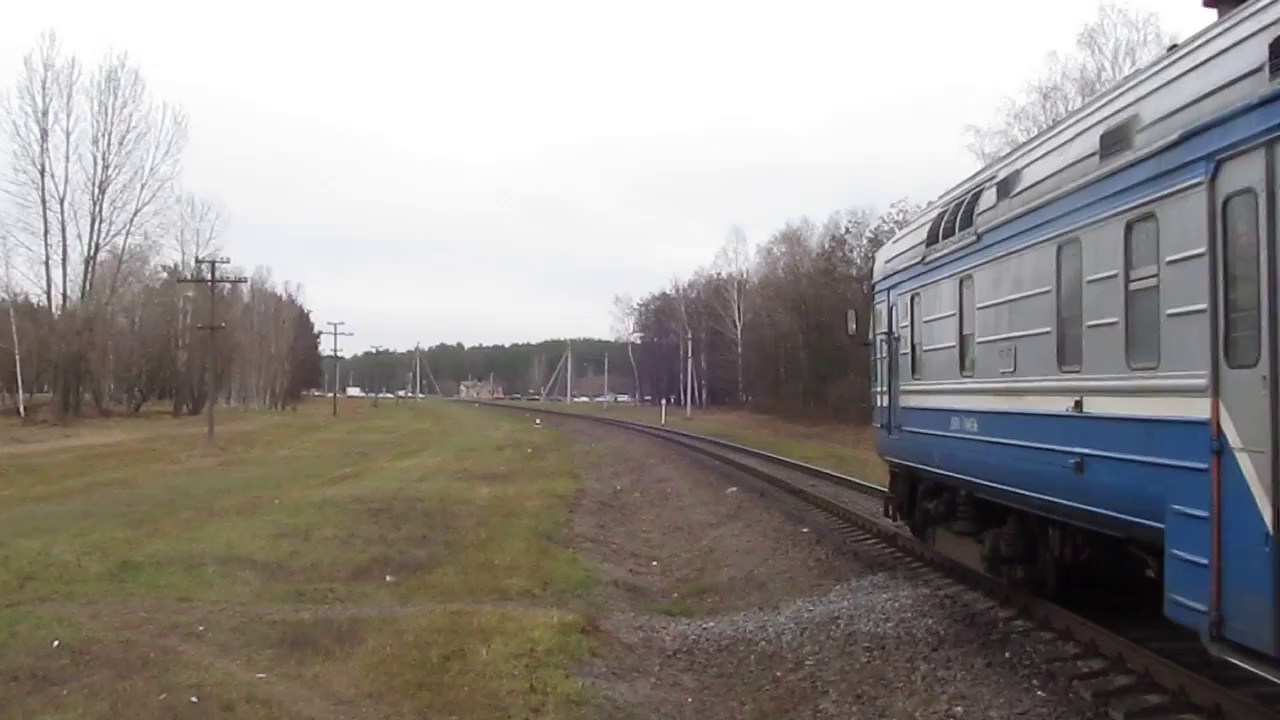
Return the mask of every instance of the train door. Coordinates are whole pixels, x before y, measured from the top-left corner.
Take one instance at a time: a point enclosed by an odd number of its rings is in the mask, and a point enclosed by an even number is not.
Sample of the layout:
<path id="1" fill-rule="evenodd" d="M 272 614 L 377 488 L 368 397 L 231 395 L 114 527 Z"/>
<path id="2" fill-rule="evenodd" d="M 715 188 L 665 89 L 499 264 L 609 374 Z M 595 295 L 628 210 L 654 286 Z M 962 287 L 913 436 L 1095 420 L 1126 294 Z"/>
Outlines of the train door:
<path id="1" fill-rule="evenodd" d="M 1276 402 L 1273 289 L 1275 273 L 1274 215 L 1278 193 L 1268 182 L 1278 145 L 1246 151 L 1221 163 L 1213 182 L 1213 225 L 1216 331 L 1218 446 L 1218 493 L 1211 506 L 1216 547 L 1211 554 L 1210 633 L 1273 656 L 1280 650 L 1277 621 L 1277 564 L 1274 543 L 1275 518 Z"/>
<path id="2" fill-rule="evenodd" d="M 888 300 L 883 298 L 874 303 L 872 314 L 871 343 L 872 385 L 872 396 L 873 424 L 878 428 L 887 428 L 888 386 L 887 355 L 884 334 L 888 319 Z"/>
<path id="3" fill-rule="evenodd" d="M 887 306 L 887 320 L 884 335 L 887 375 L 888 398 L 886 431 L 895 438 L 899 433 L 900 423 L 900 400 L 901 392 L 899 338 L 898 330 L 900 313 L 897 300 L 891 296 Z"/>

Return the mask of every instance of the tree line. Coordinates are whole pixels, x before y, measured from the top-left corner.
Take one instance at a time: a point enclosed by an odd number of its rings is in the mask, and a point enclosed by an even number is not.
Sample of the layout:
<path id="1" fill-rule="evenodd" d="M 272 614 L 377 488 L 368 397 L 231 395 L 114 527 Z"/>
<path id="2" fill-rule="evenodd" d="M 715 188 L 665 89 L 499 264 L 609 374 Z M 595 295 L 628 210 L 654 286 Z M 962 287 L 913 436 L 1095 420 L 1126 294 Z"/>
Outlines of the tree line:
<path id="1" fill-rule="evenodd" d="M 92 67 L 64 51 L 54 33 L 46 33 L 25 57 L 17 80 L 0 105 L 0 119 L 9 153 L 7 166 L 0 166 L 0 307 L 15 342 L 0 341 L 0 394 L 14 402 L 21 370 L 23 388 L 28 395 L 47 394 L 57 416 L 79 416 L 89 407 L 102 414 L 118 409 L 136 413 L 150 402 L 166 402 L 175 414 L 197 414 L 210 401 L 279 408 L 321 381 L 317 335 L 297 287 L 275 281 L 267 268 L 257 268 L 247 283 L 216 290 L 217 320 L 227 328 L 217 333 L 200 329 L 210 319 L 208 291 L 184 280 L 200 279 L 204 270 L 196 260 L 217 254 L 225 214 L 215 202 L 184 190 L 181 180 L 182 157 L 188 138 L 188 120 L 182 109 L 153 96 L 140 70 L 124 53 L 109 53 Z M 212 359 L 221 397 L 209 398 L 205 379 Z"/>
<path id="2" fill-rule="evenodd" d="M 211 333 L 198 330 L 208 316 L 208 295 L 180 282 L 202 272 L 195 259 L 217 251 L 223 215 L 217 205 L 181 189 L 180 171 L 188 124 L 181 110 L 152 98 L 138 69 L 123 55 L 108 55 L 93 69 L 64 54 L 50 34 L 26 58 L 17 84 L 2 104 L 11 157 L 3 177 L 3 287 L 22 352 L 27 391 L 50 392 L 59 414 L 79 415 L 86 400 L 99 410 L 118 405 L 136 411 L 149 402 L 167 402 L 176 414 L 198 412 L 209 399 L 203 385 Z M 604 386 L 604 357 L 610 357 L 609 388 L 654 398 L 689 399 L 700 404 L 747 404 L 765 411 L 865 419 L 870 415 L 868 346 L 846 331 L 846 311 L 869 316 L 873 254 L 921 208 L 904 198 L 880 213 L 862 205 L 835 212 L 823 220 L 794 218 L 754 246 L 734 227 L 708 265 L 641 297 L 615 297 L 612 339 L 574 339 L 574 388 L 593 395 Z M 416 351 L 365 353 L 339 363 L 319 358 L 314 329 L 297 288 L 275 282 L 267 270 L 259 269 L 248 284 L 217 290 L 218 315 L 228 324 L 213 358 L 224 402 L 279 407 L 307 388 L 361 386 L 367 389 L 413 389 L 415 358 L 422 360 L 422 391 L 452 394 L 463 380 L 493 378 L 508 392 L 564 392 L 564 380 L 548 386 L 568 341 L 466 347 L 444 343 Z M 1078 35 L 1073 52 L 1051 54 L 1023 92 L 1002 104 L 989 124 L 966 127 L 970 150 L 981 164 L 994 161 L 1160 54 L 1173 43 L 1154 14 L 1106 3 Z M 0 361 L 0 389 L 11 396 L 16 389 L 16 352 Z"/>
<path id="3" fill-rule="evenodd" d="M 625 296 L 615 299 L 615 329 L 619 338 L 635 343 L 642 386 L 657 395 L 682 398 L 693 379 L 690 399 L 697 404 L 747 403 L 764 411 L 803 415 L 821 415 L 867 422 L 872 411 L 870 353 L 865 334 L 872 303 L 873 255 L 924 207 L 903 199 L 881 214 L 860 207 L 837 212 L 819 223 L 805 217 L 787 223 L 752 250 L 740 229 L 733 229 L 711 265 L 635 301 Z M 1003 102 L 990 124 L 966 126 L 969 151 L 980 164 L 988 165 L 1081 107 L 1088 101 L 1174 46 L 1174 39 L 1161 28 L 1158 15 L 1115 3 L 1100 4 L 1096 17 L 1079 30 L 1073 52 L 1047 54 L 1042 69 L 1017 96 Z M 862 320 L 860 336 L 850 335 L 847 320 L 850 309 Z"/>
<path id="4" fill-rule="evenodd" d="M 545 340 L 537 343 L 465 346 L 459 343 L 442 343 L 419 349 L 368 351 L 338 361 L 326 356 L 323 366 L 324 387 L 331 392 L 336 366 L 339 392 L 352 385 L 366 391 L 412 391 L 420 377 L 420 393 L 455 396 L 462 381 L 492 381 L 507 394 L 551 394 L 561 398 L 567 392 L 564 367 L 556 372 L 568 348 L 572 348 L 573 394 L 599 395 L 605 391 L 604 374 L 607 355 L 609 366 L 609 392 L 633 393 L 636 387 L 627 364 L 625 343 L 591 338 Z"/>
<path id="5" fill-rule="evenodd" d="M 686 394 L 698 405 L 747 404 L 758 410 L 799 415 L 818 415 L 865 421 L 870 417 L 870 352 L 864 340 L 871 302 L 873 254 L 923 207 L 903 198 L 881 213 L 862 206 L 835 212 L 822 221 L 802 217 L 788 222 L 753 248 L 740 228 L 733 227 L 710 264 L 637 299 L 625 295 L 614 298 L 613 343 L 580 341 L 582 362 L 595 364 L 575 370 L 575 377 L 602 372 L 599 359 L 607 349 L 612 359 L 610 384 L 638 395 L 682 401 Z M 969 150 L 980 164 L 989 164 L 1054 124 L 1171 47 L 1175 41 L 1162 29 L 1157 15 L 1115 3 L 1101 4 L 1096 17 L 1079 30 L 1073 51 L 1048 53 L 1041 69 L 1017 96 L 1003 102 L 990 123 L 965 127 Z M 437 345 L 424 352 L 446 394 L 461 380 L 494 378 L 509 392 L 538 388 L 548 379 L 566 342 L 561 340 L 538 344 L 465 348 L 460 345 Z M 380 367 L 381 377 L 407 378 L 409 359 L 400 353 L 356 357 L 347 371 L 357 378 L 364 368 Z M 845 320 L 850 309 L 861 318 L 864 336 L 851 337 Z"/>

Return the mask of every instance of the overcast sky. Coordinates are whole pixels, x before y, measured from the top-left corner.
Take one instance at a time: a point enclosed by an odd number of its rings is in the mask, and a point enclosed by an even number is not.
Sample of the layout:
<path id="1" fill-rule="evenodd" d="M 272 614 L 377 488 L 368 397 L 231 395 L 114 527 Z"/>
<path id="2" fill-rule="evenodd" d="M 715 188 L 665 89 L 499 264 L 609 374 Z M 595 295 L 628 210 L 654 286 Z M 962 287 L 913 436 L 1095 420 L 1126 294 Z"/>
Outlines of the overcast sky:
<path id="1" fill-rule="evenodd" d="M 316 322 L 342 318 L 356 334 L 345 346 L 499 342 L 609 333 L 611 296 L 622 291 L 640 295 L 709 262 L 731 224 L 741 224 L 755 244 L 790 218 L 868 204 L 883 207 L 898 197 L 927 200 L 976 169 L 964 148 L 962 126 L 987 120 L 1000 100 L 1035 73 L 1046 51 L 1070 47 L 1076 29 L 1094 15 L 1097 1 L 743 2 L 558 2 L 223 2 L 44 1 L 7 4 L 0 22 L 0 81 L 11 87 L 24 53 L 44 29 L 55 28 L 71 51 L 92 62 L 109 48 L 128 50 L 159 97 L 185 106 L 192 124 L 184 174 L 186 187 L 222 202 L 230 216 L 222 244 L 237 264 L 271 266 L 277 278 L 301 283 Z M 1214 19 L 1198 0 L 1134 0 L 1133 5 L 1159 10 L 1168 30 L 1183 39 Z"/>

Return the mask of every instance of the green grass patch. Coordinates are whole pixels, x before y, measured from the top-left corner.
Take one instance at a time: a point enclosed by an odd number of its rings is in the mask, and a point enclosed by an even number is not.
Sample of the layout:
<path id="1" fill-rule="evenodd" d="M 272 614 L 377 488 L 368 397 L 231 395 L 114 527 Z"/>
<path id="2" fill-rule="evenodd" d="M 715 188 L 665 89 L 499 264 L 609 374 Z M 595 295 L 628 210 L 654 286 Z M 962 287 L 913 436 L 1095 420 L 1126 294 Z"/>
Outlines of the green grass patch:
<path id="1" fill-rule="evenodd" d="M 187 421 L 102 422 L 110 442 L 97 442 L 89 422 L 45 441 L 23 429 L 24 446 L 0 456 L 0 673 L 0 707 L 5 717 L 170 717 L 187 715 L 268 718 L 355 715 L 368 706 L 388 714 L 439 717 L 575 717 L 582 714 L 587 692 L 570 673 L 587 651 L 581 611 L 593 582 L 584 563 L 561 543 L 576 480 L 566 439 L 526 420 L 453 403 L 385 404 L 346 403 L 335 421 L 319 403 L 288 414 L 246 413 L 225 424 L 218 449 L 207 449 Z"/>

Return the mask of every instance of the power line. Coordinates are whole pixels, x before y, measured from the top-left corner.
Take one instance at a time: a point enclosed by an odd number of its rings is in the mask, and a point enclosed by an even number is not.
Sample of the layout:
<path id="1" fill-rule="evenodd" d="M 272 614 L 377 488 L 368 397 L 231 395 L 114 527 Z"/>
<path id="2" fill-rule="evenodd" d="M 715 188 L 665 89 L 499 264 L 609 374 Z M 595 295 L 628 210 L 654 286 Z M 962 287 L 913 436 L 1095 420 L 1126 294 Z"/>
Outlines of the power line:
<path id="1" fill-rule="evenodd" d="M 339 331 L 340 326 L 346 325 L 344 321 L 330 321 L 326 323 L 332 328 L 327 331 L 321 331 L 320 335 L 331 335 L 333 352 L 330 356 L 334 359 L 333 398 L 333 406 L 332 413 L 334 417 L 337 417 L 338 397 L 338 389 L 340 381 L 340 357 L 338 345 L 338 337 L 353 336 L 355 333 Z"/>
<path id="2" fill-rule="evenodd" d="M 218 394 L 217 392 L 215 332 L 226 328 L 226 323 L 217 323 L 215 309 L 218 285 L 247 284 L 248 278 L 241 276 L 218 278 L 217 273 L 218 266 L 229 264 L 230 260 L 225 257 L 195 259 L 197 268 L 202 265 L 208 265 L 208 277 L 201 277 L 198 268 L 195 278 L 180 278 L 177 282 L 191 284 L 207 284 L 209 291 L 209 323 L 197 325 L 197 329 L 209 331 L 207 369 L 207 440 L 213 442 L 215 435 L 215 426 L 214 411 Z"/>

